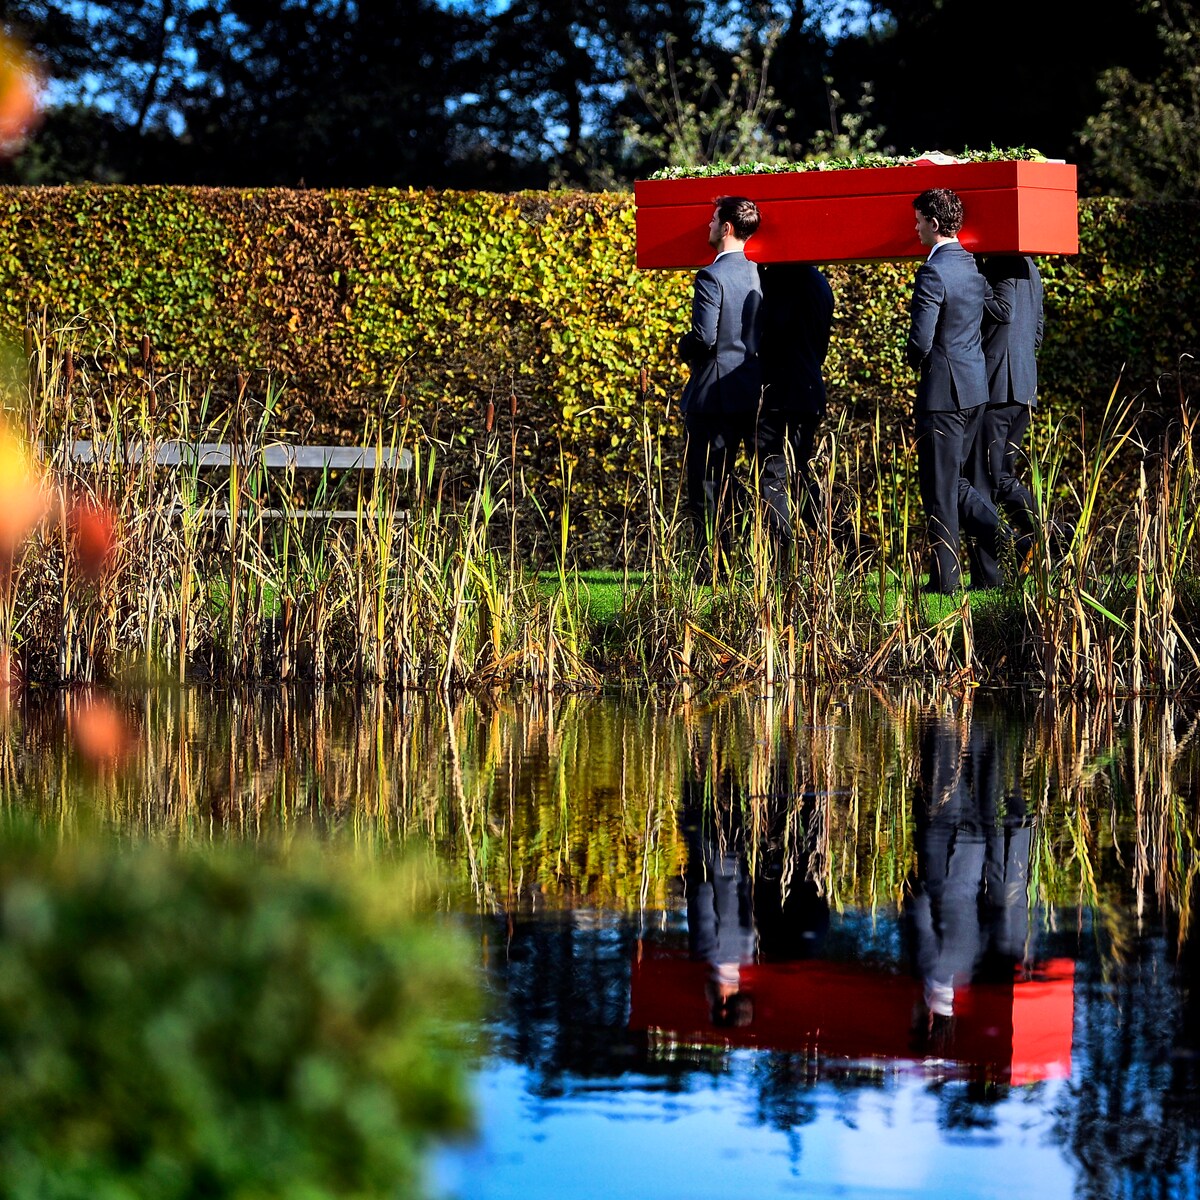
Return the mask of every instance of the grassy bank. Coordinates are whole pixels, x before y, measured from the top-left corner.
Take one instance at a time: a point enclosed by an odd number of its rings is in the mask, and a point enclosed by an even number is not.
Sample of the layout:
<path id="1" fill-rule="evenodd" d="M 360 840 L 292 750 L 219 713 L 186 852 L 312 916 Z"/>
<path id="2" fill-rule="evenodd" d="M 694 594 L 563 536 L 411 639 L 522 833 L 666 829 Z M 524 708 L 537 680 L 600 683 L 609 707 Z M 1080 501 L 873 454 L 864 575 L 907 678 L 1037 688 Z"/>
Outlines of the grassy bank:
<path id="1" fill-rule="evenodd" d="M 1190 690 L 1200 683 L 1200 623 L 1193 546 L 1197 518 L 1192 416 L 1182 389 L 1168 400 L 1179 414 L 1158 446 L 1135 439 L 1133 406 L 1114 391 L 1100 426 L 1035 424 L 1030 475 L 1046 524 L 1070 533 L 1043 539 L 1027 571 L 1005 590 L 942 599 L 922 596 L 920 500 L 905 487 L 912 446 L 891 446 L 877 424 L 827 429 L 817 462 L 826 501 L 819 528 L 782 553 L 773 545 L 753 504 L 714 586 L 699 582 L 682 504 L 680 473 L 648 418 L 642 432 L 637 482 L 621 500 L 621 531 L 606 575 L 578 571 L 573 552 L 573 468 L 565 457 L 554 488 L 529 486 L 516 407 L 491 406 L 468 473 L 445 471 L 439 438 L 409 418 L 398 395 L 365 430 L 365 445 L 413 450 L 413 471 L 303 477 L 264 466 L 263 447 L 282 437 L 279 389 L 242 387 L 234 406 L 210 417 L 206 395 L 187 375 L 156 375 L 150 356 L 132 373 L 85 372 L 60 339 L 34 339 L 14 385 L 13 420 L 44 473 L 49 515 L 8 547 L 0 630 L 17 672 L 28 681 L 63 682 L 111 678 L 364 680 L 410 687 L 487 687 L 512 682 L 588 689 L 612 680 L 704 687 L 735 682 L 923 677 L 1023 682 L 1055 692 L 1111 694 Z M 99 438 L 152 446 L 168 439 L 233 442 L 244 448 L 244 463 L 223 473 L 154 469 L 151 458 L 74 463 L 71 442 Z M 88 513 L 113 524 L 98 550 Z M 350 521 L 310 515 L 328 509 L 350 510 Z"/>

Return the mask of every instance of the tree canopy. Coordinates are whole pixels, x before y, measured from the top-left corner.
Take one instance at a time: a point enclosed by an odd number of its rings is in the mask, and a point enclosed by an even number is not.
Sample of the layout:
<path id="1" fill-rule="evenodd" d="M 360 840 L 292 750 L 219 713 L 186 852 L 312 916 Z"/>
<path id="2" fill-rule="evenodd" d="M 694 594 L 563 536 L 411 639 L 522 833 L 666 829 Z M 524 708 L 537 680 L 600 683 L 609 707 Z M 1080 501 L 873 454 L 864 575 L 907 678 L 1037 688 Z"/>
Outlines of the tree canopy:
<path id="1" fill-rule="evenodd" d="M 1021 144 L 1081 164 L 1084 190 L 1148 194 L 1167 176 L 1176 194 L 1196 195 L 1198 171 L 1174 169 L 1191 151 L 1197 107 L 1192 0 L 1097 0 L 1083 21 L 1074 0 L 1016 0 L 991 14 L 982 37 L 975 0 L 555 0 L 88 0 L 0 0 L 0 22 L 40 57 L 49 80 L 46 120 L 27 150 L 4 168 L 9 181 L 54 182 L 81 180 L 248 185 L 530 187 L 556 184 L 619 187 L 668 163 L 817 156 L 868 148 L 898 152 Z M 1132 132 L 1135 124 L 1152 131 L 1149 149 Z"/>
<path id="2" fill-rule="evenodd" d="M 1096 171 L 1114 190 L 1137 199 L 1190 199 L 1200 195 L 1200 49 L 1196 7 L 1187 0 L 1159 0 L 1146 6 L 1156 19 L 1161 55 L 1142 76 L 1125 65 L 1107 70 L 1098 82 L 1104 100 L 1099 111 L 1088 118 L 1080 136 Z"/>

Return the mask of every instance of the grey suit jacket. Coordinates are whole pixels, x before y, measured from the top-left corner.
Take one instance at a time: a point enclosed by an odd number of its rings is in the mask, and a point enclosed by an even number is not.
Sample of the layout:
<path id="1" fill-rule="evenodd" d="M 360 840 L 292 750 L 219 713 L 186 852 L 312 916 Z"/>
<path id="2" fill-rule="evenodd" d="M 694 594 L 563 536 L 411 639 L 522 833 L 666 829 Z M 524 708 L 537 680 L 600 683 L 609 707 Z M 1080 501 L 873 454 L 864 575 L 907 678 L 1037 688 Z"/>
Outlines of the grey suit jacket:
<path id="1" fill-rule="evenodd" d="M 1032 258 L 1025 256 L 998 256 L 986 259 L 981 270 L 993 289 L 993 299 L 986 304 L 982 328 L 982 341 L 987 371 L 990 401 L 994 405 L 1016 403 L 1028 406 L 1036 405 L 1037 377 L 1036 353 L 1042 343 L 1044 327 L 1043 288 L 1038 270 Z"/>
<path id="2" fill-rule="evenodd" d="M 942 244 L 917 271 L 911 305 L 911 323 L 907 343 L 907 361 L 920 371 L 916 405 L 917 412 L 966 410 L 986 404 L 989 399 L 980 328 L 986 300 L 991 290 L 972 257 L 957 241 Z"/>
<path id="3" fill-rule="evenodd" d="M 680 341 L 680 354 L 691 365 L 691 375 L 683 394 L 681 406 L 685 413 L 712 415 L 743 415 L 756 411 L 762 394 L 762 375 L 758 356 L 760 336 L 762 294 L 757 266 L 740 251 L 725 254 L 697 274 L 694 287 L 691 328 Z"/>

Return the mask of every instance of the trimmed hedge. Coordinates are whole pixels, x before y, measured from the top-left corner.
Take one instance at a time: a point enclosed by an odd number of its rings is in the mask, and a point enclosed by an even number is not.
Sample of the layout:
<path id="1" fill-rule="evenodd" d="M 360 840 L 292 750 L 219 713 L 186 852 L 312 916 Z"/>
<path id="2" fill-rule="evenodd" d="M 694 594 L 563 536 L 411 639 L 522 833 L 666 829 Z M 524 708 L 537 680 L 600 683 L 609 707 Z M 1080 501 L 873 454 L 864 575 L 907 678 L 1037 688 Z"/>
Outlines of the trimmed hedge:
<path id="1" fill-rule="evenodd" d="M 489 399 L 507 421 L 510 393 L 518 397 L 519 448 L 531 486 L 553 490 L 561 476 L 560 447 L 575 472 L 577 533 L 602 538 L 642 462 L 643 421 L 673 466 L 678 454 L 678 421 L 667 405 L 685 378 L 673 348 L 688 319 L 690 274 L 638 271 L 633 264 L 633 202 L 626 195 L 566 193 L 440 193 L 391 190 L 316 192 L 312 191 L 81 187 L 0 190 L 0 320 L 12 330 L 45 312 L 53 326 L 83 321 L 81 335 L 103 367 L 130 370 L 143 335 L 150 336 L 159 371 L 189 369 L 214 378 L 218 396 L 232 394 L 238 373 L 271 372 L 290 382 L 281 419 L 309 439 L 355 440 L 372 414 L 395 411 L 403 394 L 415 416 L 462 449 L 481 438 Z M 1144 389 L 1200 345 L 1200 203 L 1143 204 L 1102 199 L 1081 201 L 1081 255 L 1041 262 L 1047 293 L 1047 336 L 1042 357 L 1042 395 L 1053 411 L 1103 407 L 1123 364 L 1127 391 Z M 838 303 L 829 371 L 831 410 L 899 426 L 910 408 L 914 379 L 901 360 L 913 263 L 834 266 L 828 270 Z M 644 412 L 639 402 L 639 369 L 645 365 L 652 383 Z"/>

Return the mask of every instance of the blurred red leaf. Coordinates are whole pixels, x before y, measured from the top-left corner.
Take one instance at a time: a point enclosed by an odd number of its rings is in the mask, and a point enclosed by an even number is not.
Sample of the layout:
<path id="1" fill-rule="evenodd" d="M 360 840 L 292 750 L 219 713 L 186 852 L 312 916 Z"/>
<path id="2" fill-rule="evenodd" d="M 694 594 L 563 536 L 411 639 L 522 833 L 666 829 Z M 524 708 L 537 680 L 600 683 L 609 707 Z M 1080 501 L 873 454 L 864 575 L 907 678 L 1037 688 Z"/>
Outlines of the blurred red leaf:
<path id="1" fill-rule="evenodd" d="M 89 578 L 97 578 L 110 563 L 115 547 L 116 535 L 114 517 L 108 509 L 89 499 L 77 501 L 72 512 L 72 524 L 74 532 L 74 551 L 79 571 Z"/>
<path id="2" fill-rule="evenodd" d="M 76 750 L 87 763 L 94 767 L 115 763 L 127 755 L 132 747 L 132 736 L 123 716 L 112 701 L 103 697 L 88 697 L 72 710 L 69 720 L 69 727 Z"/>

